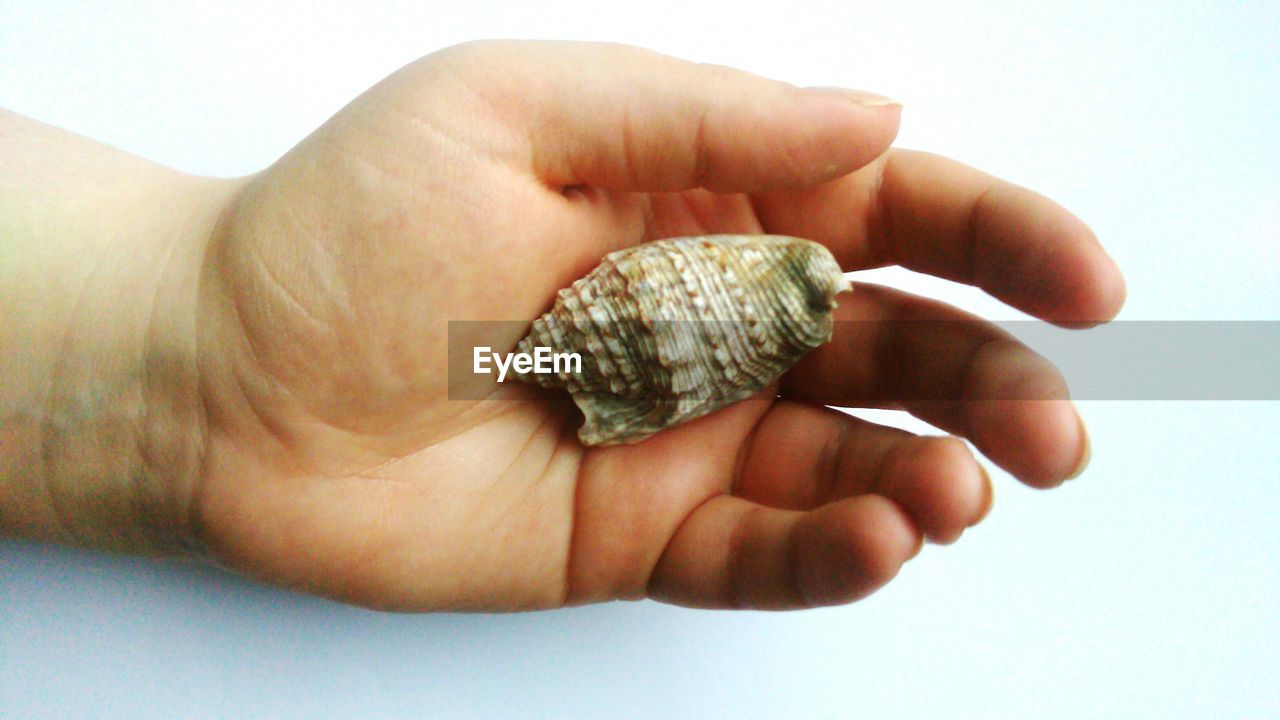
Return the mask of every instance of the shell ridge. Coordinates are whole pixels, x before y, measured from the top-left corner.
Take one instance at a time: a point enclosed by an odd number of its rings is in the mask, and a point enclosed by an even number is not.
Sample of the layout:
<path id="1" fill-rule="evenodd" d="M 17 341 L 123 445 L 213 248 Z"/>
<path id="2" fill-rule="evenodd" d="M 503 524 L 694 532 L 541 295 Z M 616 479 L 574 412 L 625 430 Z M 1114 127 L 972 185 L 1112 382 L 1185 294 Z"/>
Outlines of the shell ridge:
<path id="1" fill-rule="evenodd" d="M 808 240 L 779 236 L 712 235 L 661 240 L 608 253 L 594 270 L 559 293 L 550 311 L 534 322 L 519 347 L 548 346 L 559 352 L 579 352 L 582 356 L 582 373 L 521 376 L 522 380 L 568 389 L 586 419 L 578 435 L 585 445 L 637 442 L 670 426 L 691 420 L 753 395 L 798 362 L 802 355 L 831 338 L 834 295 L 849 286 L 827 249 Z"/>

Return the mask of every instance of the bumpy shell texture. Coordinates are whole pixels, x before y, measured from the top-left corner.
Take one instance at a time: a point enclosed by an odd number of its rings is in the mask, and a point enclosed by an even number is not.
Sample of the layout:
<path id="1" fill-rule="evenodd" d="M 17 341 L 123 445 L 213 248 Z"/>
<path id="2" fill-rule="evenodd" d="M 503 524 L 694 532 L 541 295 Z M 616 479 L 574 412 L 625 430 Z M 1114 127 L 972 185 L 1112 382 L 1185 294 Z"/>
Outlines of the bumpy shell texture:
<path id="1" fill-rule="evenodd" d="M 831 339 L 836 294 L 852 289 L 831 254 L 818 243 L 792 237 L 764 235 L 716 235 L 667 239 L 611 253 L 592 272 L 560 291 L 552 309 L 536 321 L 516 351 L 531 354 L 540 346 L 557 353 L 577 353 L 582 359 L 580 372 L 518 373 L 519 379 L 543 386 L 567 389 L 586 418 L 578 437 L 587 446 L 638 442 L 666 428 L 699 417 L 755 394 L 797 362 L 805 353 Z"/>

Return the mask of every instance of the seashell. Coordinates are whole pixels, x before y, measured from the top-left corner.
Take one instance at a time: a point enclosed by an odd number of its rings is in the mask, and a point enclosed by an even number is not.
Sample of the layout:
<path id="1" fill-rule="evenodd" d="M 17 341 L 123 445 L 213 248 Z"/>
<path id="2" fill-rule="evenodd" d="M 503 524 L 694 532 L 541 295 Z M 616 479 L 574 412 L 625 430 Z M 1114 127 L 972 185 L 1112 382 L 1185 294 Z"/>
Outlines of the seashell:
<path id="1" fill-rule="evenodd" d="M 834 295 L 852 288 L 829 251 L 819 243 L 792 237 L 769 235 L 715 235 L 662 240 L 611 253 L 594 270 L 559 293 L 552 309 L 534 322 L 528 335 L 518 344 L 518 352 L 532 354 L 541 346 L 555 353 L 576 353 L 582 358 L 579 372 L 516 373 L 525 382 L 567 389 L 586 418 L 578 437 L 587 446 L 638 442 L 667 427 L 686 422 L 746 398 L 768 385 L 809 351 L 832 338 Z"/>

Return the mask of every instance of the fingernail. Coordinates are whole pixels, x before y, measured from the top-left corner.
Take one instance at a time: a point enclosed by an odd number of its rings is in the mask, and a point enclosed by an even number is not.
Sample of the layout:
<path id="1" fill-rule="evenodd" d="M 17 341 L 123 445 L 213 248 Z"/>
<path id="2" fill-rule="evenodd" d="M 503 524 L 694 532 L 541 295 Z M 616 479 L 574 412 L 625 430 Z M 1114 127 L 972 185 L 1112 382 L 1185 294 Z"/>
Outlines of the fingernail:
<path id="1" fill-rule="evenodd" d="M 984 482 L 984 492 L 986 496 L 986 502 L 984 508 L 981 512 L 978 517 L 969 527 L 972 527 L 980 523 L 987 518 L 993 508 L 994 502 L 994 488 L 987 470 L 984 466 L 979 463 L 979 468 L 982 474 Z"/>
<path id="2" fill-rule="evenodd" d="M 1069 480 L 1079 477 L 1087 468 L 1091 460 L 1091 443 L 1088 431 L 1083 419 L 1078 417 L 1083 444 L 1083 450 L 1079 461 L 1075 469 L 1066 479 Z"/>
<path id="3" fill-rule="evenodd" d="M 909 560 L 916 558 L 923 550 L 926 544 L 926 538 L 924 533 L 920 531 L 916 547 L 908 559 Z"/>
<path id="4" fill-rule="evenodd" d="M 901 107 L 903 103 L 893 98 L 866 91 L 853 89 L 833 87 L 818 86 L 805 88 L 807 90 L 841 98 L 862 106 L 877 107 L 895 105 Z"/>

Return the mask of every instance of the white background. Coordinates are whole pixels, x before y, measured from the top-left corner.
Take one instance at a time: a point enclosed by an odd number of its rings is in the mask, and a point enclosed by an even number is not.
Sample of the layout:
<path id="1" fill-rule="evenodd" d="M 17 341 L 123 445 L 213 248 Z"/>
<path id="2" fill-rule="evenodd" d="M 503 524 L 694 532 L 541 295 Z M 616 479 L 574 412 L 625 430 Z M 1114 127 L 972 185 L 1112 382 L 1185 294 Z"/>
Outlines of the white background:
<path id="1" fill-rule="evenodd" d="M 251 584 L 215 570 L 0 540 L 0 717 L 464 716 L 493 717 L 1259 718 L 1280 716 L 1280 402 L 1091 402 L 1083 405 L 1094 443 L 1094 465 L 1082 478 L 1052 493 L 1031 492 L 996 472 L 997 504 L 990 518 L 952 547 L 931 546 L 880 594 L 850 607 L 784 614 L 691 611 L 645 602 L 509 616 L 383 615 Z M 262 169 L 367 86 L 417 56 L 469 38 L 510 37 L 615 40 L 807 84 L 873 89 L 906 101 L 900 144 L 950 155 L 1057 198 L 1090 223 L 1126 273 L 1130 294 L 1125 319 L 1280 319 L 1280 3 L 1259 2 L 958 2 L 710 4 L 690 2 L 394 3 L 73 3 L 0 0 L 0 105 L 197 174 L 236 175 Z M 875 278 L 927 291 L 998 319 L 1020 317 L 978 293 L 894 270 Z"/>

